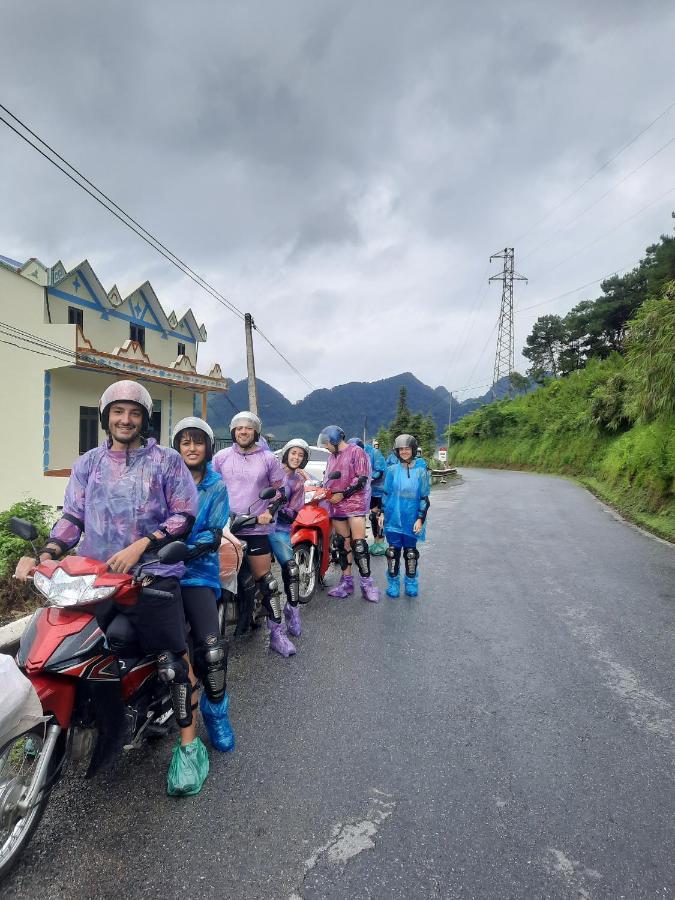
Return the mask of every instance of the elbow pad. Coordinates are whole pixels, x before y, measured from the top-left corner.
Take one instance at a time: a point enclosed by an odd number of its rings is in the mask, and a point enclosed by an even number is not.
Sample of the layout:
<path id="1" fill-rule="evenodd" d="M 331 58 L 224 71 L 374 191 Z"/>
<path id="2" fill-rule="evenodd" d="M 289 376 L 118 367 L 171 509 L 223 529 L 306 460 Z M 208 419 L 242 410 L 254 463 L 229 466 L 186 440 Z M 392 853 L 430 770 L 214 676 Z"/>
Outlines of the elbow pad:
<path id="1" fill-rule="evenodd" d="M 428 511 L 430 507 L 430 499 L 426 496 L 421 498 L 418 516 L 423 522 L 425 521 Z"/>
<path id="2" fill-rule="evenodd" d="M 222 536 L 222 529 L 209 529 L 210 537 L 193 545 L 190 549 L 190 553 L 188 560 L 195 559 L 204 555 L 218 551 L 220 547 Z"/>
<path id="3" fill-rule="evenodd" d="M 368 480 L 367 476 L 361 474 L 358 478 L 356 483 L 348 488 L 343 492 L 343 497 L 345 500 L 360 490 L 362 490 L 366 484 Z"/>

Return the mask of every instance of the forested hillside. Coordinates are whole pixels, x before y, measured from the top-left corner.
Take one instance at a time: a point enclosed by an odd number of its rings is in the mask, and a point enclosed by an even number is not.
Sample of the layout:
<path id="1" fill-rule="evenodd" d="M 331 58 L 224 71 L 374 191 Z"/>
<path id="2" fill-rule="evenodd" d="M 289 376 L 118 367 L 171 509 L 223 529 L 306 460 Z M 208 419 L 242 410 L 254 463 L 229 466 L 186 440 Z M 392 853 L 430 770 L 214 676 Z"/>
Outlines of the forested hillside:
<path id="1" fill-rule="evenodd" d="M 647 250 L 646 256 L 631 273 L 602 282 L 602 296 L 579 304 L 564 317 L 544 315 L 535 325 L 524 350 L 532 362 L 531 374 L 544 382 L 541 390 L 527 396 L 490 404 L 466 417 L 451 429 L 451 459 L 456 463 L 533 469 L 576 475 L 603 497 L 615 503 L 624 513 L 670 539 L 675 539 L 675 239 L 667 235 Z"/>

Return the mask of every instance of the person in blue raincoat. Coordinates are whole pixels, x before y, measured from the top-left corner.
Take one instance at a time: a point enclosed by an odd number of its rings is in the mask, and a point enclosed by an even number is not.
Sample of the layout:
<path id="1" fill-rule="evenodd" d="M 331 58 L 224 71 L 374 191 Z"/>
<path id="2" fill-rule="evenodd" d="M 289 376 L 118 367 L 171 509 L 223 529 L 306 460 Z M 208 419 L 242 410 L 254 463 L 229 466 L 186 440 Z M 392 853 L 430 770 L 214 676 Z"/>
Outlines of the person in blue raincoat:
<path id="1" fill-rule="evenodd" d="M 386 552 L 387 562 L 387 596 L 400 597 L 400 562 L 403 555 L 405 594 L 411 597 L 418 596 L 418 567 L 419 553 L 417 543 L 426 539 L 426 519 L 429 508 L 430 477 L 425 461 L 417 456 L 418 443 L 412 435 L 402 434 L 396 438 L 394 448 L 398 462 L 387 470 L 383 489 L 384 501 L 385 535 L 388 545 Z"/>
<path id="2" fill-rule="evenodd" d="M 375 556 L 384 555 L 386 551 L 386 546 L 384 542 L 382 506 L 382 495 L 387 466 L 383 455 L 379 449 L 379 444 L 376 440 L 371 444 L 366 444 L 364 448 L 370 458 L 372 471 L 371 480 L 370 520 L 373 537 L 373 542 L 370 547 L 370 553 Z"/>

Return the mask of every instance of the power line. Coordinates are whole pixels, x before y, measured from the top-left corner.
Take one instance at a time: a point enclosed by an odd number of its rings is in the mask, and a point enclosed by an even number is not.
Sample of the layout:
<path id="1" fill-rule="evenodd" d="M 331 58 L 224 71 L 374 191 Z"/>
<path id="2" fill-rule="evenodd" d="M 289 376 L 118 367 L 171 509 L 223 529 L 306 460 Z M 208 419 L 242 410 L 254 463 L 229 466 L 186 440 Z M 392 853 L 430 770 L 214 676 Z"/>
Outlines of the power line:
<path id="1" fill-rule="evenodd" d="M 82 183 L 40 147 L 2 116 L 0 120 L 18 136 L 28 144 L 121 222 L 207 293 L 242 320 L 245 314 L 163 244 L 93 183 L 33 131 L 18 117 L 0 103 L 0 108 L 4 111 L 26 131 L 45 147 L 86 183 Z M 257 329 L 264 339 L 282 359 L 311 389 L 315 387 L 281 352 L 274 343 Z M 87 183 L 93 190 L 88 189 Z"/>
<path id="2" fill-rule="evenodd" d="M 617 275 L 635 267 L 634 263 L 615 270 L 611 273 L 589 282 L 570 290 L 531 305 L 524 307 L 515 308 L 515 312 L 524 312 L 555 301 L 575 293 L 585 288 L 599 283 L 615 275 Z"/>
<path id="3" fill-rule="evenodd" d="M 540 224 L 561 207 L 606 168 L 626 150 L 631 146 L 657 122 L 667 114 L 675 105 L 675 101 L 673 101 L 655 118 L 627 143 L 624 145 L 579 185 L 558 203 L 550 209 L 529 228 L 515 239 L 516 243 L 520 242 L 523 238 L 529 234 Z"/>

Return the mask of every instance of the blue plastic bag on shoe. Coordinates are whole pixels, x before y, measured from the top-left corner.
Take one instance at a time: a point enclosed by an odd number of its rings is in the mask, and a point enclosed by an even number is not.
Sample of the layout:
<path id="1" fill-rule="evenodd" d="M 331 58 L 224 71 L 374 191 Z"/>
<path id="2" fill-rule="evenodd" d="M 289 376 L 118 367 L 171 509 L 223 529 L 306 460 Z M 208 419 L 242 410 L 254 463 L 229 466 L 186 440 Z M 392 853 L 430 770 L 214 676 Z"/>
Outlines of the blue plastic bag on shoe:
<path id="1" fill-rule="evenodd" d="M 227 692 L 219 703 L 213 703 L 203 692 L 200 701 L 200 708 L 211 743 L 214 748 L 222 752 L 230 752 L 234 750 L 235 739 L 228 713 L 229 705 L 229 697 Z"/>

